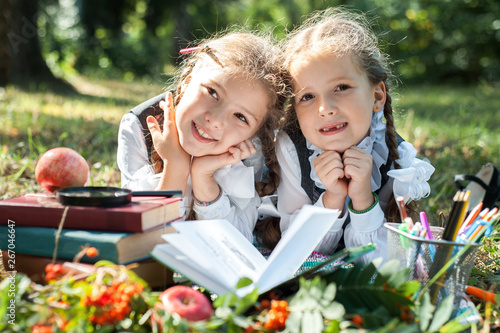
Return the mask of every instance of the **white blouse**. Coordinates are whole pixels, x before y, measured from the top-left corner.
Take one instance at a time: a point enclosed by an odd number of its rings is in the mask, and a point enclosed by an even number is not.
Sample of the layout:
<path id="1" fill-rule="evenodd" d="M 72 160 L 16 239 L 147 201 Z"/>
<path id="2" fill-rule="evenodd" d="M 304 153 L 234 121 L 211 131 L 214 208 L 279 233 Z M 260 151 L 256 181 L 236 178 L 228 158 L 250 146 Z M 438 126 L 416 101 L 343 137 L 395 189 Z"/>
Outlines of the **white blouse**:
<path id="1" fill-rule="evenodd" d="M 433 167 L 427 162 L 416 158 L 416 151 L 412 145 L 406 142 L 401 143 L 398 148 L 400 169 L 388 171 L 390 177 L 387 183 L 380 189 L 381 181 L 380 166 L 386 162 L 389 153 L 385 138 L 386 127 L 382 120 L 383 112 L 373 113 L 369 136 L 362 140 L 357 146 L 372 154 L 373 158 L 372 181 L 372 191 L 379 190 L 379 204 L 369 211 L 362 214 L 356 214 L 349 211 L 347 205 L 350 200 L 347 196 L 342 214 L 317 247 L 316 251 L 328 255 L 334 252 L 344 232 L 342 226 L 346 219 L 350 219 L 345 229 L 344 239 L 346 247 L 360 246 L 372 243 L 376 244 L 376 249 L 363 257 L 364 262 L 369 262 L 380 256 L 385 262 L 387 255 L 387 234 L 385 226 L 384 210 L 392 195 L 397 196 L 402 195 L 406 202 L 430 195 L 430 188 L 427 182 L 434 171 Z M 281 170 L 280 183 L 278 190 L 278 211 L 281 217 L 280 228 L 284 234 L 302 206 L 313 204 L 301 184 L 301 169 L 295 145 L 286 133 L 280 132 L 277 137 L 277 146 L 276 151 Z M 315 157 L 323 151 L 306 141 L 308 148 L 314 151 L 309 160 L 311 164 L 311 176 L 317 187 L 324 188 L 315 172 L 313 162 Z M 323 207 L 323 193 L 314 205 Z"/>
<path id="2" fill-rule="evenodd" d="M 256 138 L 252 140 L 258 151 L 248 158 L 241 162 L 223 167 L 215 172 L 214 177 L 222 190 L 222 195 L 220 199 L 208 206 L 192 205 L 198 219 L 228 219 L 249 241 L 253 241 L 253 231 L 259 215 L 258 208 L 261 203 L 261 199 L 255 190 L 254 179 L 261 179 L 264 166 L 264 161 L 259 140 Z M 147 149 L 143 134 L 142 126 L 137 116 L 132 113 L 128 113 L 123 116 L 120 124 L 118 137 L 117 163 L 121 173 L 121 187 L 133 190 L 155 190 L 161 177 L 161 173 L 155 174 L 149 161 Z M 188 216 L 192 203 L 192 188 L 191 181 L 189 178 L 181 210 L 181 216 Z"/>

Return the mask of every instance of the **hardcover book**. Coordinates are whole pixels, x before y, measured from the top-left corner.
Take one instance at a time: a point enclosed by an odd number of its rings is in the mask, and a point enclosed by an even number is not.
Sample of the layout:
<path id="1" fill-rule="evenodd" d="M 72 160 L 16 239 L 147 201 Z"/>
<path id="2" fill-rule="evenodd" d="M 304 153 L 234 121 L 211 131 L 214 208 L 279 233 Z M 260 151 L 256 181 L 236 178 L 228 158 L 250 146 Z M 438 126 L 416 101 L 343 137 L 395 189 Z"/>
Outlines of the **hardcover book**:
<path id="1" fill-rule="evenodd" d="M 167 233 L 162 236 L 167 243 L 156 245 L 151 253 L 154 258 L 174 270 L 185 276 L 190 280 L 217 294 L 223 294 L 233 290 L 241 278 L 246 277 L 253 281 L 252 285 L 237 290 L 237 295 L 242 296 L 258 287 L 259 295 L 292 278 L 302 264 L 309 256 L 340 215 L 341 211 L 312 206 L 305 206 L 296 217 L 267 260 L 254 245 L 245 238 L 232 224 L 225 220 L 212 220 L 175 222 L 170 225 L 178 232 Z"/>
<path id="2" fill-rule="evenodd" d="M 70 229 L 113 231 L 135 233 L 150 230 L 179 218 L 181 197 L 164 198 L 154 197 L 133 197 L 131 203 L 122 206 L 114 207 L 66 206 L 59 203 L 55 197 L 48 195 L 28 195 L 0 201 L 0 225 L 7 225 L 10 219 L 16 226 L 29 226 L 57 228 L 62 219 L 65 207 L 69 207 L 62 228 Z"/>

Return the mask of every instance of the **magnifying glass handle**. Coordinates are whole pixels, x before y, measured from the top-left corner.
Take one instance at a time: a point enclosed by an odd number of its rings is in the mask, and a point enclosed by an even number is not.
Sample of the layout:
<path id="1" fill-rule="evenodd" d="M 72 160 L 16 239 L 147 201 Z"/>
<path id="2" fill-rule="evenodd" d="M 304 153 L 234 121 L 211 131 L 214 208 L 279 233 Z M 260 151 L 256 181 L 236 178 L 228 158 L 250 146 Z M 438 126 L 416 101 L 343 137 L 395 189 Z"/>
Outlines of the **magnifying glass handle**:
<path id="1" fill-rule="evenodd" d="M 159 190 L 157 191 L 134 191 L 132 192 L 132 196 L 141 196 L 162 197 L 168 197 L 166 198 L 173 197 L 181 197 L 182 195 L 182 191 L 178 190 Z"/>

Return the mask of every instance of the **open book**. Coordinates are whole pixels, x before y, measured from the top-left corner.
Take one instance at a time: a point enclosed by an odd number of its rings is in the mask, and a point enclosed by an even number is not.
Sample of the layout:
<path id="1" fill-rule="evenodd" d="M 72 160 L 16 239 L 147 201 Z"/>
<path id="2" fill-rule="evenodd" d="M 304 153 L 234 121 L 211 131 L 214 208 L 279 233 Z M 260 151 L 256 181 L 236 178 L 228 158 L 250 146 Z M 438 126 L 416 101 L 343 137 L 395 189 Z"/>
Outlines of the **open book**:
<path id="1" fill-rule="evenodd" d="M 184 275 L 192 281 L 217 294 L 223 294 L 234 290 L 239 280 L 244 277 L 248 277 L 253 281 L 253 285 L 238 290 L 237 295 L 242 296 L 257 287 L 259 295 L 292 278 L 302 264 L 314 250 L 317 245 L 338 218 L 341 211 L 312 206 L 305 206 L 298 214 L 267 260 L 235 227 L 226 220 L 206 220 L 173 222 L 171 225 L 177 232 L 166 234 L 162 236 L 167 243 L 156 245 L 151 254 L 156 260 Z"/>

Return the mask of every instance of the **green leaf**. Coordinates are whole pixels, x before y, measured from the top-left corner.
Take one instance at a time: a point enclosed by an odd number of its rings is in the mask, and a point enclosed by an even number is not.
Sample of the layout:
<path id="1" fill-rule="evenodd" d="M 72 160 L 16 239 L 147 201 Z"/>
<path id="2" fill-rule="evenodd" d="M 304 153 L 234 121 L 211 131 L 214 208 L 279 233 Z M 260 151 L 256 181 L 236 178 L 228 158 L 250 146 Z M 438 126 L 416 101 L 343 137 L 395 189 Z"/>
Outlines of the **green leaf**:
<path id="1" fill-rule="evenodd" d="M 321 284 L 313 284 L 310 289 L 309 291 L 309 295 L 315 300 L 318 301 L 322 299 L 323 293 L 323 289 Z"/>
<path id="2" fill-rule="evenodd" d="M 325 301 L 330 302 L 334 300 L 336 295 L 337 288 L 335 283 L 332 283 L 328 284 L 323 293 L 322 299 Z"/>
<path id="3" fill-rule="evenodd" d="M 315 312 L 305 312 L 303 315 L 301 325 L 301 332 L 304 333 L 321 333 L 323 329 L 323 319 L 321 315 L 318 311 L 313 311 Z"/>
<path id="4" fill-rule="evenodd" d="M 232 315 L 232 310 L 230 307 L 222 306 L 221 307 L 217 307 L 215 310 L 215 315 L 218 317 L 223 318 L 227 318 Z"/>
<path id="5" fill-rule="evenodd" d="M 347 268 L 341 268 L 322 277 L 327 283 L 332 282 L 334 282 L 338 285 L 336 286 L 340 286 L 344 285 L 350 273 L 351 267 Z"/>
<path id="6" fill-rule="evenodd" d="M 453 310 L 453 304 L 455 295 L 451 294 L 444 299 L 439 305 L 434 313 L 432 321 L 428 329 L 428 331 L 432 332 L 437 331 L 449 320 Z"/>
<path id="7" fill-rule="evenodd" d="M 300 332 L 300 330 L 303 314 L 302 312 L 291 312 L 289 316 L 286 321 L 286 325 L 287 329 L 290 333 L 296 333 Z"/>
<path id="8" fill-rule="evenodd" d="M 253 282 L 250 278 L 246 277 L 244 277 L 240 279 L 237 284 L 236 287 L 238 289 L 245 287 L 246 287 L 252 284 Z"/>
<path id="9" fill-rule="evenodd" d="M 235 314 L 241 314 L 245 312 L 250 308 L 255 305 L 258 300 L 259 296 L 258 291 L 259 290 L 255 289 L 250 293 L 249 293 L 240 299 L 239 300 L 236 304 L 235 310 Z"/>
<path id="10" fill-rule="evenodd" d="M 16 297 L 18 297 L 20 299 L 22 295 L 26 292 L 26 290 L 29 286 L 31 282 L 30 278 L 23 274 L 16 274 L 16 280 L 17 286 Z"/>
<path id="11" fill-rule="evenodd" d="M 467 322 L 463 324 L 458 320 L 455 319 L 450 321 L 443 326 L 439 329 L 439 332 L 446 333 L 455 333 L 462 332 L 466 331 L 466 329 L 471 327 L 472 324 Z"/>
<path id="12" fill-rule="evenodd" d="M 399 266 L 400 264 L 398 260 L 391 260 L 386 263 L 380 268 L 377 276 L 375 279 L 374 284 L 376 285 L 380 285 L 387 281 L 391 278 L 394 273 L 399 271 Z"/>
<path id="13" fill-rule="evenodd" d="M 396 272 L 389 278 L 387 282 L 392 288 L 396 288 L 398 287 L 408 280 L 409 269 L 403 269 Z"/>
<path id="14" fill-rule="evenodd" d="M 434 305 L 431 304 L 430 300 L 430 296 L 428 292 L 426 292 L 421 298 L 418 305 L 419 305 L 419 309 L 418 313 L 417 313 L 420 320 L 420 323 L 419 323 L 421 331 L 426 331 L 432 318 L 435 309 Z"/>
<path id="15" fill-rule="evenodd" d="M 364 266 L 359 264 L 355 265 L 355 266 L 348 270 L 349 278 L 347 278 L 343 284 L 344 287 L 346 287 L 354 285 L 358 285 L 358 277 L 363 274 L 362 273 L 364 270 Z"/>
<path id="16" fill-rule="evenodd" d="M 372 263 L 374 262 L 370 262 L 361 273 L 358 278 L 356 282 L 358 284 L 369 284 L 377 272 L 377 267 Z"/>
<path id="17" fill-rule="evenodd" d="M 205 324 L 205 327 L 210 330 L 215 330 L 226 323 L 226 322 L 224 319 L 220 318 L 216 318 L 211 320 Z"/>
<path id="18" fill-rule="evenodd" d="M 234 324 L 235 324 L 240 327 L 245 328 L 249 326 L 252 322 L 253 321 L 249 318 L 244 317 L 240 316 L 235 316 L 233 319 Z"/>
<path id="19" fill-rule="evenodd" d="M 396 288 L 398 293 L 406 296 L 410 295 L 414 295 L 421 287 L 421 283 L 417 281 L 407 281 Z"/>
<path id="20" fill-rule="evenodd" d="M 99 260 L 101 261 L 97 261 L 94 265 L 95 266 L 115 266 L 116 264 L 108 260 Z"/>
<path id="21" fill-rule="evenodd" d="M 331 304 L 321 310 L 322 315 L 327 319 L 332 320 L 341 320 L 345 314 L 345 309 L 343 305 L 339 303 L 336 302 L 332 302 Z"/>

